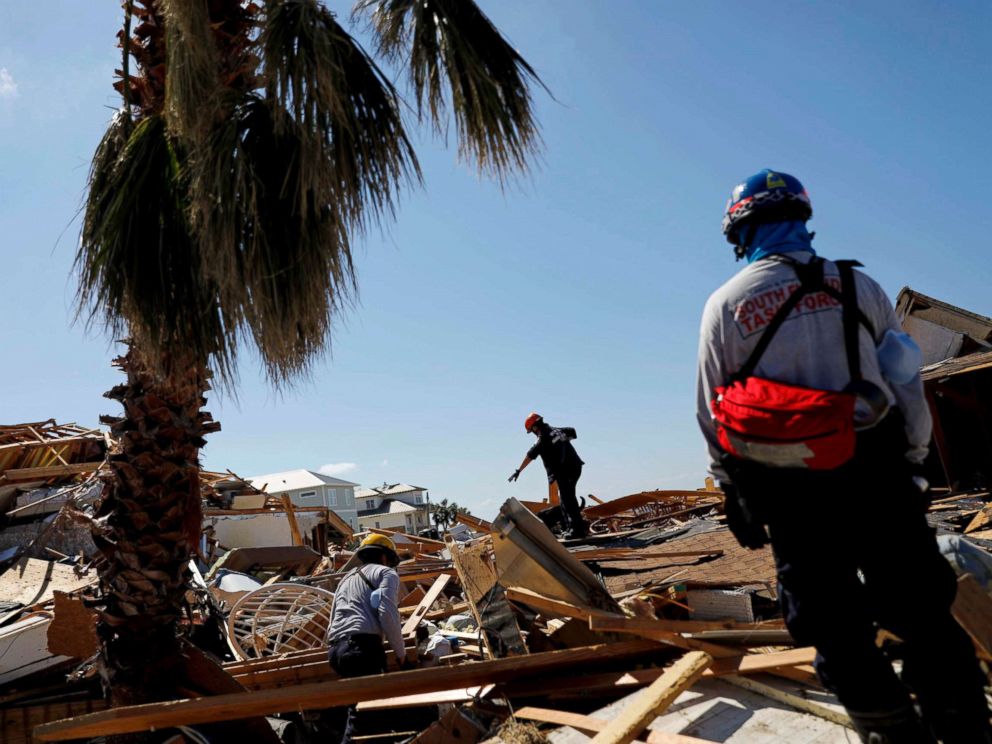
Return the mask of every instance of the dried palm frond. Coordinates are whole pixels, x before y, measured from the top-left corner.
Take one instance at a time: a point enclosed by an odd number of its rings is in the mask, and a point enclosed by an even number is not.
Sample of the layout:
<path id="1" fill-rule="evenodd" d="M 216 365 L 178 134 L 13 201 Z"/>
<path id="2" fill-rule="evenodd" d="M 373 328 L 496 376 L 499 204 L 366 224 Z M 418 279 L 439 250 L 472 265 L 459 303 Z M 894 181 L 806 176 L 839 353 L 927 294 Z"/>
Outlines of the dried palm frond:
<path id="1" fill-rule="evenodd" d="M 409 66 L 411 80 L 422 117 L 426 108 L 437 130 L 442 131 L 447 102 L 451 106 L 455 118 L 461 156 L 476 163 L 481 171 L 490 172 L 502 181 L 513 172 L 525 172 L 531 159 L 540 149 L 539 129 L 534 115 L 529 83 L 534 81 L 546 88 L 532 67 L 506 40 L 472 0 L 358 0 L 355 11 L 372 10 L 372 24 L 382 54 Z M 442 78 L 448 82 L 447 101 Z"/>
<path id="2" fill-rule="evenodd" d="M 196 358 L 208 360 L 221 375 L 231 378 L 236 348 L 236 329 L 224 327 L 217 305 L 217 288 L 201 276 L 202 259 L 198 242 L 192 238 L 185 212 L 185 186 L 180 176 L 180 155 L 169 138 L 162 117 L 154 116 L 141 120 L 122 144 L 124 116 L 115 117 L 94 158 L 79 248 L 75 264 L 79 275 L 78 308 L 92 322 L 101 322 L 113 335 L 129 335 L 152 357 L 168 358 L 169 350 L 183 348 Z"/>

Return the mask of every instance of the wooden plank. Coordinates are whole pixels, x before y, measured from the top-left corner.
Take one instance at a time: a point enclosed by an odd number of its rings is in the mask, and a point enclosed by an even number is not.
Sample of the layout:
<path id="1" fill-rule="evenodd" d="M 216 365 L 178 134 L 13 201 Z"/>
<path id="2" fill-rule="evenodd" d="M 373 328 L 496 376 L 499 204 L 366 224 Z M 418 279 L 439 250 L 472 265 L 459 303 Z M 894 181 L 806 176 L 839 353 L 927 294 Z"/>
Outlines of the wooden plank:
<path id="1" fill-rule="evenodd" d="M 596 735 L 609 725 L 609 721 L 575 713 L 531 706 L 527 706 L 514 712 L 514 717 L 574 728 L 584 733 Z M 714 744 L 704 740 L 689 736 L 659 731 L 649 731 L 647 737 L 643 739 L 648 744 Z"/>
<path id="2" fill-rule="evenodd" d="M 980 655 L 987 659 L 992 658 L 992 599 L 972 575 L 966 573 L 958 579 L 957 592 L 951 611 L 957 621 L 970 635 Z"/>
<path id="3" fill-rule="evenodd" d="M 266 502 L 269 497 L 263 492 L 258 494 L 247 494 L 235 495 L 232 499 L 230 507 L 237 510 L 244 509 L 259 509 L 264 508 Z"/>
<path id="4" fill-rule="evenodd" d="M 0 575 L 0 600 L 20 604 L 26 607 L 51 601 L 56 590 L 70 593 L 96 583 L 98 578 L 94 571 L 80 577 L 73 566 L 32 558 L 22 558 Z"/>
<path id="5" fill-rule="evenodd" d="M 416 608 L 402 626 L 402 631 L 404 636 L 414 633 L 421 620 L 435 602 L 441 595 L 451 578 L 449 574 L 440 574 L 425 596 L 421 599 Z"/>
<path id="6" fill-rule="evenodd" d="M 271 508 L 249 509 L 233 509 L 207 508 L 203 510 L 203 516 L 207 517 L 218 516 L 238 516 L 268 514 L 276 514 L 285 513 L 285 508 L 269 507 Z M 310 507 L 294 506 L 293 509 L 294 513 L 327 513 L 329 509 L 319 506 Z"/>
<path id="7" fill-rule="evenodd" d="M 292 544 L 298 546 L 304 544 L 302 538 L 292 502 L 289 494 L 282 494 L 281 499 L 287 518 L 291 533 Z"/>
<path id="8" fill-rule="evenodd" d="M 495 570 L 486 558 L 491 548 L 491 538 L 486 538 L 473 545 L 463 546 L 452 542 L 449 548 L 458 577 L 470 610 L 476 622 L 476 627 L 483 628 L 483 623 L 477 603 L 496 585 L 497 581 Z M 483 632 L 482 639 L 489 654 L 493 656 L 487 634 Z"/>
<path id="9" fill-rule="evenodd" d="M 964 529 L 963 534 L 969 534 L 984 529 L 992 522 L 992 504 L 984 506 Z"/>
<path id="10" fill-rule="evenodd" d="M 399 600 L 398 605 L 401 612 L 406 611 L 413 612 L 426 595 L 425 591 L 420 585 L 416 585 L 414 589 L 409 592 Z"/>
<path id="11" fill-rule="evenodd" d="M 716 660 L 707 671 L 706 675 L 720 675 L 754 673 L 784 667 L 793 667 L 812 663 L 816 655 L 816 649 L 812 647 L 803 647 L 784 651 L 759 654 L 748 654 L 743 656 L 722 658 Z"/>
<path id="12" fill-rule="evenodd" d="M 492 532 L 492 523 L 472 515 L 459 513 L 455 517 L 455 521 L 464 524 L 473 530 L 479 532 Z"/>
<path id="13" fill-rule="evenodd" d="M 763 626 L 752 624 L 738 623 L 732 620 L 722 621 L 674 620 L 667 619 L 611 617 L 596 616 L 590 620 L 590 629 L 602 632 L 626 632 L 645 631 L 649 632 L 658 631 L 670 633 L 694 633 L 712 630 L 762 630 Z"/>
<path id="14" fill-rule="evenodd" d="M 689 557 L 723 556 L 724 550 L 699 550 L 677 551 L 654 552 L 642 549 L 614 548 L 596 548 L 594 549 L 572 551 L 572 555 L 576 558 L 583 561 L 612 561 L 658 559 Z"/>
<path id="15" fill-rule="evenodd" d="M 537 675 L 569 669 L 581 669 L 607 658 L 612 661 L 639 658 L 657 649 L 657 644 L 644 641 L 605 644 L 505 658 L 447 668 L 433 668 L 338 680 L 265 691 L 221 695 L 118 708 L 43 725 L 34 731 L 37 741 L 63 741 L 80 738 L 130 733 L 181 725 L 223 721 L 293 711 L 344 706 L 375 699 L 511 681 L 524 675 Z"/>
<path id="16" fill-rule="evenodd" d="M 574 693 L 584 696 L 596 692 L 613 692 L 620 693 L 650 684 L 659 678 L 664 672 L 660 667 L 627 671 L 618 671 L 576 676 L 543 678 L 538 680 L 526 679 L 503 686 L 500 692 L 511 697 L 524 697 L 547 694 L 552 690 L 554 696 L 567 697 Z M 808 669 L 801 662 L 806 654 L 795 654 L 791 651 L 738 656 L 715 660 L 713 666 L 705 671 L 703 677 L 723 676 Z"/>
<path id="17" fill-rule="evenodd" d="M 593 744 L 629 744 L 655 718 L 667 709 L 681 693 L 692 685 L 713 662 L 713 658 L 706 653 L 697 651 L 688 653 L 673 664 L 659 678 L 627 705 L 613 721 L 592 739 Z"/>
<path id="18" fill-rule="evenodd" d="M 430 706 L 448 703 L 455 704 L 469 702 L 477 698 L 485 697 L 494 689 L 494 685 L 479 686 L 412 695 L 407 695 L 383 699 L 365 701 L 360 703 L 356 707 L 359 712 L 384 710 L 400 708 Z"/>
<path id="19" fill-rule="evenodd" d="M 722 679 L 737 686 L 802 711 L 849 728 L 853 728 L 853 724 L 846 714 L 800 696 L 785 691 L 751 678 L 730 675 Z"/>
<path id="20" fill-rule="evenodd" d="M 684 649 L 704 651 L 715 658 L 736 657 L 740 655 L 737 651 L 727 647 L 694 638 L 685 638 L 681 634 L 652 628 L 649 624 L 654 621 L 648 621 L 649 625 L 643 627 L 637 624 L 626 625 L 618 623 L 614 632 L 628 633 L 640 637 L 657 641 L 661 643 L 674 645 Z M 596 618 L 590 618 L 590 628 L 600 630 L 601 626 Z"/>
<path id="21" fill-rule="evenodd" d="M 373 528 L 371 527 L 366 530 L 371 533 L 380 534 L 391 538 L 395 537 L 406 546 L 410 543 L 419 543 L 425 550 L 433 546 L 433 549 L 426 552 L 439 552 L 446 547 L 445 542 L 410 534 L 402 531 L 382 528 Z M 398 548 L 403 546 L 397 545 Z"/>
<path id="22" fill-rule="evenodd" d="M 83 473 L 95 472 L 104 465 L 104 461 L 34 468 L 7 469 L 2 475 L 7 482 L 20 481 L 46 480 L 50 478 Z"/>
<path id="23" fill-rule="evenodd" d="M 522 603 L 542 612 L 562 617 L 571 617 L 589 621 L 595 618 L 614 620 L 623 620 L 623 616 L 593 607 L 584 607 L 560 600 L 542 595 L 524 588 L 506 588 L 506 598 L 511 601 Z"/>
<path id="24" fill-rule="evenodd" d="M 31 731 L 35 726 L 69 716 L 73 716 L 107 709 L 107 703 L 101 700 L 58 701 L 54 700 L 47 703 L 16 707 L 7 707 L 0 709 L 0 741 L 4 744 L 32 744 Z"/>

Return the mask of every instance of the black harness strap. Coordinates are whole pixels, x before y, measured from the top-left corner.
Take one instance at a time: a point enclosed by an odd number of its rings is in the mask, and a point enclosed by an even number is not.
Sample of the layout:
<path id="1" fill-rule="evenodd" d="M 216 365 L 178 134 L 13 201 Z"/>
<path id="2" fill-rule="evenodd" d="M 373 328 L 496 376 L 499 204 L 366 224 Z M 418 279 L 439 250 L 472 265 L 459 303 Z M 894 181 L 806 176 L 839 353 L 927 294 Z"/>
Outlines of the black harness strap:
<path id="1" fill-rule="evenodd" d="M 852 381 L 861 379 L 858 337 L 858 323 L 864 325 L 874 339 L 874 327 L 857 304 L 856 288 L 853 267 L 861 266 L 860 262 L 849 260 L 836 260 L 841 279 L 841 292 L 827 285 L 824 280 L 824 259 L 815 256 L 809 263 L 803 264 L 782 255 L 781 259 L 791 264 L 801 284 L 787 299 L 775 314 L 741 369 L 731 377 L 731 382 L 741 381 L 752 375 L 757 365 L 779 329 L 804 296 L 814 292 L 822 292 L 841 303 L 843 320 L 845 347 Z"/>
<path id="2" fill-rule="evenodd" d="M 364 566 L 362 566 L 354 569 L 342 580 L 341 584 L 346 580 L 351 578 L 356 575 L 374 592 L 377 588 L 364 573 L 363 570 Z"/>
<path id="3" fill-rule="evenodd" d="M 858 310 L 856 285 L 852 262 L 848 261 L 837 262 L 841 280 L 841 291 L 842 315 L 845 345 L 851 382 L 862 380 L 860 365 L 860 353 L 858 335 L 859 331 L 857 315 L 854 310 Z M 869 327 L 874 339 L 873 329 Z"/>

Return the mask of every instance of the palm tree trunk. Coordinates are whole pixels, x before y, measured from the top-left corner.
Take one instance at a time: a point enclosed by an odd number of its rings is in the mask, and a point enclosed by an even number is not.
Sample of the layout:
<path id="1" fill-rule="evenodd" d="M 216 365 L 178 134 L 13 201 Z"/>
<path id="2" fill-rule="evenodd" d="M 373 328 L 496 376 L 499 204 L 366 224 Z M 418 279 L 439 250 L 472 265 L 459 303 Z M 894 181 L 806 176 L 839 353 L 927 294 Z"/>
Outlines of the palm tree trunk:
<path id="1" fill-rule="evenodd" d="M 105 395 L 124 404 L 124 417 L 103 417 L 119 446 L 110 458 L 111 473 L 105 480 L 95 539 L 106 559 L 98 570 L 104 603 L 100 616 L 100 674 L 114 706 L 175 698 L 181 668 L 179 625 L 186 603 L 189 559 L 196 551 L 201 529 L 201 514 L 198 455 L 204 435 L 221 428 L 203 408 L 210 375 L 205 365 L 189 358 L 154 367 L 145 363 L 139 350 L 133 347 L 115 363 L 128 378 Z"/>

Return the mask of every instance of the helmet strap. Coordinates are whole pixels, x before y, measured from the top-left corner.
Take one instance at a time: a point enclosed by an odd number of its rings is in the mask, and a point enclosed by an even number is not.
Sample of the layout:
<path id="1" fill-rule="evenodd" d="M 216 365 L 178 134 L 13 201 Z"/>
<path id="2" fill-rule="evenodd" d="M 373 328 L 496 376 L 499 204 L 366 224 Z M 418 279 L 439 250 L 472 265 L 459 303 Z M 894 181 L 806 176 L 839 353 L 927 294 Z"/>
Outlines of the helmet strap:
<path id="1" fill-rule="evenodd" d="M 737 262 L 745 258 L 753 240 L 755 232 L 754 225 L 750 223 L 746 223 L 739 228 L 736 233 L 737 237 L 737 241 L 733 251 Z"/>

